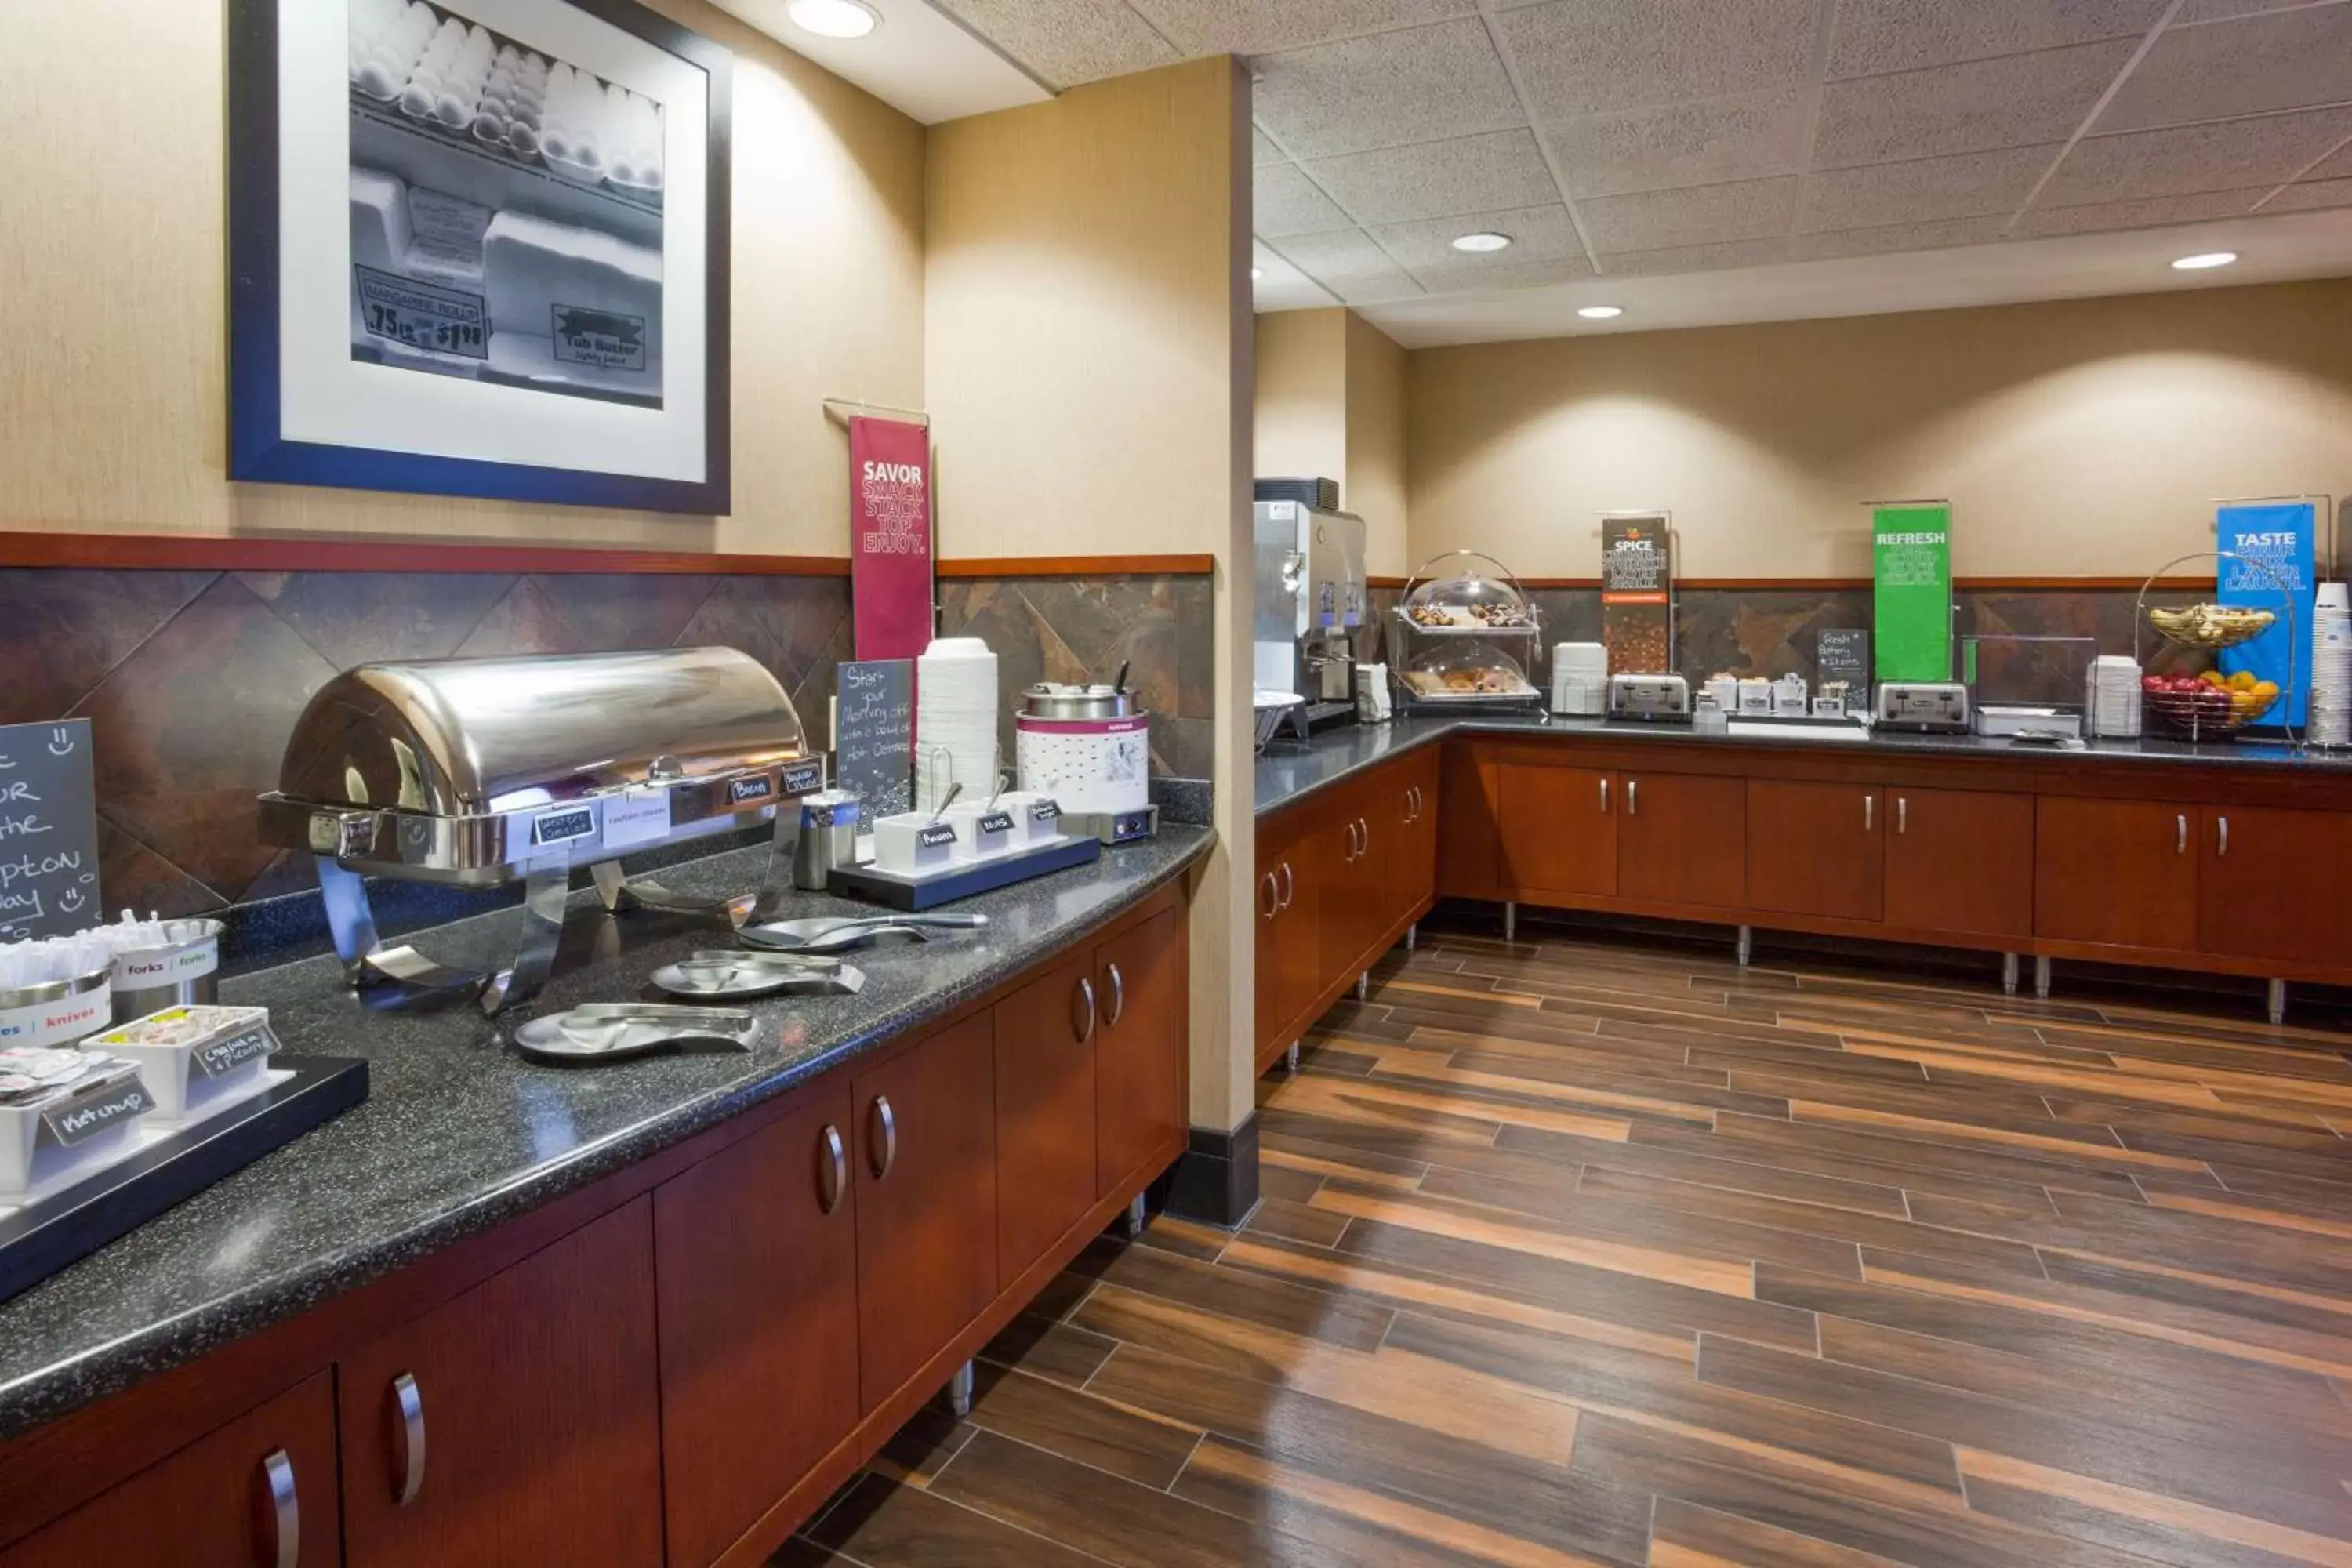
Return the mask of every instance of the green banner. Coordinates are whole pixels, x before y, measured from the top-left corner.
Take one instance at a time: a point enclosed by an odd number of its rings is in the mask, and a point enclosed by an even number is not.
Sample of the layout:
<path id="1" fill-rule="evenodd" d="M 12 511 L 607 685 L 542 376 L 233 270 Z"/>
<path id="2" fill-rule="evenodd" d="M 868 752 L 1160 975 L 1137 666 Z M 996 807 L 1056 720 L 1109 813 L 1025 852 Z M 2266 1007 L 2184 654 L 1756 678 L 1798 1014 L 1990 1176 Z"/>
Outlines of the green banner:
<path id="1" fill-rule="evenodd" d="M 1879 681 L 1939 682 L 1952 679 L 1951 636 L 1950 507 L 1945 503 L 1880 506 L 1874 509 L 1874 645 L 1876 677 Z"/>

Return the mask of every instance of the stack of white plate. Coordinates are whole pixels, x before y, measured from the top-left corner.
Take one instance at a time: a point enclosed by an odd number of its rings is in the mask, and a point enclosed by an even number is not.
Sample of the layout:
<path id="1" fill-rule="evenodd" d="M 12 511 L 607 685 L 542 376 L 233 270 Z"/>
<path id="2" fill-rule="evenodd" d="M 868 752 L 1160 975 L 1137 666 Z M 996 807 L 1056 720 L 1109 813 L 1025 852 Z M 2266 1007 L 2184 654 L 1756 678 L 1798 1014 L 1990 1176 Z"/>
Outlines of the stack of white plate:
<path id="1" fill-rule="evenodd" d="M 2306 738 L 2312 745 L 2332 747 L 2352 746 L 2352 607 L 2347 607 L 2347 585 L 2339 583 L 2320 585 L 2315 611 Z"/>
<path id="2" fill-rule="evenodd" d="M 934 812 L 952 782 L 962 784 L 961 798 L 986 798 L 995 792 L 999 764 L 999 677 L 997 658 L 982 638 L 936 638 L 917 662 L 916 769 L 916 806 L 920 812 Z"/>
<path id="3" fill-rule="evenodd" d="M 1565 715 L 1598 715 L 1605 712 L 1608 684 L 1608 657 L 1604 645 L 1593 642 L 1571 642 L 1556 644 L 1552 651 L 1552 711 Z"/>
<path id="4" fill-rule="evenodd" d="M 2093 660 L 2087 675 L 2086 710 L 2091 735 L 2102 738 L 2137 738 L 2142 732 L 2142 670 L 2135 658 L 2120 656 L 2103 656 Z"/>

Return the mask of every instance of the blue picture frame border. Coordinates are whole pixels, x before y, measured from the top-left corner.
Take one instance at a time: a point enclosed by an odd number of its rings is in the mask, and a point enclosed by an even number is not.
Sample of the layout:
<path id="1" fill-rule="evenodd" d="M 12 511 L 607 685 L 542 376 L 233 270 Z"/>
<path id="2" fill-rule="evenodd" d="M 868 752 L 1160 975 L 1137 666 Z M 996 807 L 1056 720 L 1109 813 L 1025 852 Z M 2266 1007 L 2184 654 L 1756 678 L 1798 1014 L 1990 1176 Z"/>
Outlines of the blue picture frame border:
<path id="1" fill-rule="evenodd" d="M 698 482 L 426 455 L 288 439 L 282 434 L 279 370 L 279 120 L 277 22 L 279 0 L 230 0 L 228 64 L 230 396 L 229 472 L 233 479 L 719 516 L 731 511 L 731 55 L 725 47 L 629 0 L 565 0 L 568 4 L 702 68 L 709 80 L 705 479 Z"/>

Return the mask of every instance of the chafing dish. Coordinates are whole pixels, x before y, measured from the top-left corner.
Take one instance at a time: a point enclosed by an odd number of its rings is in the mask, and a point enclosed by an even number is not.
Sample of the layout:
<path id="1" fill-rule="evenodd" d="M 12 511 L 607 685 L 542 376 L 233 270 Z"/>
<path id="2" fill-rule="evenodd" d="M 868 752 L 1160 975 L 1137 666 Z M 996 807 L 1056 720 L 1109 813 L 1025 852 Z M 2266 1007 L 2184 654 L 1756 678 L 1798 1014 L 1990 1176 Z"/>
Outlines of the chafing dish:
<path id="1" fill-rule="evenodd" d="M 336 946 L 352 985 L 394 982 L 439 989 L 478 984 L 486 1012 L 528 998 L 547 977 L 574 867 L 587 866 L 607 910 L 640 905 L 742 922 L 770 904 L 789 881 L 789 847 L 798 818 L 781 803 L 824 787 L 823 757 L 811 754 L 789 698 L 765 668 L 734 648 L 692 647 L 608 654 L 416 661 L 361 666 L 333 679 L 310 700 L 288 742 L 278 789 L 259 798 L 262 840 L 314 856 Z M 513 963 L 488 978 L 445 969 L 406 948 L 379 945 L 364 877 L 481 889 L 524 883 L 524 933 Z M 771 823 L 782 846 L 757 892 L 724 900 L 691 898 L 622 872 L 620 856 Z"/>

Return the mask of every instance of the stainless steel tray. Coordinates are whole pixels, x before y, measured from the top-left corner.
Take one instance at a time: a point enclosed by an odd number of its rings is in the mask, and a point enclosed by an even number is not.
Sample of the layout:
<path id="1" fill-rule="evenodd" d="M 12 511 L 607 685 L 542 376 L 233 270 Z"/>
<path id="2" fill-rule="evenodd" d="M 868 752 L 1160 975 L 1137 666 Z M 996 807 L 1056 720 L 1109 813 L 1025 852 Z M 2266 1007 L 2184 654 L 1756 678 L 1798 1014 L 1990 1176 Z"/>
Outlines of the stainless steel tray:
<path id="1" fill-rule="evenodd" d="M 646 1006 L 631 1009 L 574 1009 L 534 1018 L 514 1028 L 511 1038 L 522 1053 L 541 1060 L 568 1063 L 624 1060 L 681 1047 L 749 1050 L 757 1026 L 748 1015 L 691 1008 Z"/>
<path id="2" fill-rule="evenodd" d="M 736 1001 L 787 994 L 854 994 L 862 990 L 866 977 L 861 970 L 831 961 L 791 961 L 791 955 L 753 952 L 697 954 L 691 961 L 662 966 L 652 973 L 652 984 L 672 995 L 707 1001 Z"/>

